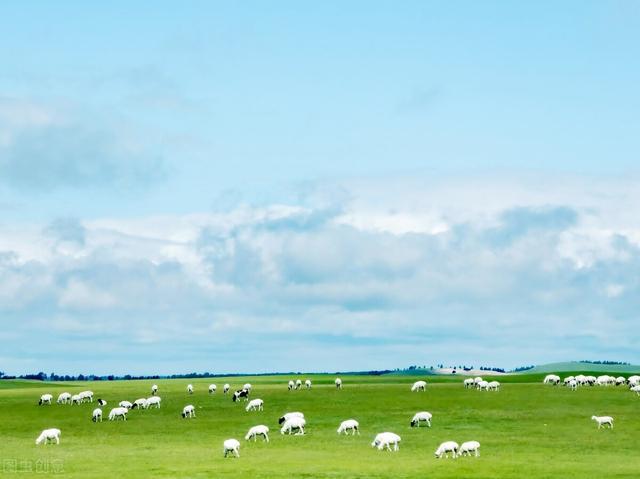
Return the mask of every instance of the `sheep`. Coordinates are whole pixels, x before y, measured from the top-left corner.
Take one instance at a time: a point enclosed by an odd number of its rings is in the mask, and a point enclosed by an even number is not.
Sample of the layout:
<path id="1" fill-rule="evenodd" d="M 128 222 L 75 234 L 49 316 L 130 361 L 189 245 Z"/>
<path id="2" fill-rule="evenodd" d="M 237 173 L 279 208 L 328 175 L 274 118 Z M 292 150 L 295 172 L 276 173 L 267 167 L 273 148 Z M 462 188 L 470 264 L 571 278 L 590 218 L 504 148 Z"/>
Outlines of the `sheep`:
<path id="1" fill-rule="evenodd" d="M 131 409 L 135 409 L 136 407 L 140 409 L 146 409 L 148 406 L 147 399 L 145 398 L 141 398 L 136 400 L 135 400 L 131 408 Z"/>
<path id="2" fill-rule="evenodd" d="M 627 379 L 629 386 L 635 386 L 640 385 L 640 375 L 632 375 Z"/>
<path id="3" fill-rule="evenodd" d="M 456 442 L 452 441 L 446 441 L 439 446 L 435 452 L 435 457 L 440 458 L 444 455 L 445 458 L 448 458 L 448 454 L 451 453 L 453 458 L 456 458 L 457 452 L 460 446 Z"/>
<path id="4" fill-rule="evenodd" d="M 596 378 L 596 384 L 599 386 L 608 386 L 612 384 L 615 384 L 615 380 L 616 379 L 611 376 L 607 375 L 601 375 Z"/>
<path id="5" fill-rule="evenodd" d="M 250 428 L 248 432 L 245 437 L 245 440 L 249 441 L 252 437 L 254 440 L 254 442 L 257 441 L 257 436 L 263 436 L 263 441 L 269 442 L 268 431 L 269 433 L 269 428 L 264 425 L 258 425 Z"/>
<path id="6" fill-rule="evenodd" d="M 474 380 L 472 378 L 468 378 L 463 381 L 463 384 L 465 389 L 469 388 L 473 388 L 475 384 Z"/>
<path id="7" fill-rule="evenodd" d="M 420 380 L 418 381 L 416 381 L 411 388 L 412 393 L 413 392 L 420 391 L 425 391 L 427 385 L 426 381 Z"/>
<path id="8" fill-rule="evenodd" d="M 587 376 L 581 374 L 577 374 L 574 378 L 578 385 L 579 386 L 583 386 L 587 384 L 588 384 Z"/>
<path id="9" fill-rule="evenodd" d="M 191 418 L 195 417 L 195 407 L 192 405 L 188 405 L 183 408 L 182 414 L 182 418 L 187 418 L 187 417 Z"/>
<path id="10" fill-rule="evenodd" d="M 638 386 L 632 386 L 629 391 L 636 392 L 639 397 L 640 395 L 640 385 L 636 385 Z"/>
<path id="11" fill-rule="evenodd" d="M 224 457 L 226 458 L 228 454 L 230 454 L 235 457 L 239 458 L 240 456 L 239 452 L 240 444 L 236 439 L 228 439 L 224 441 L 223 446 Z"/>
<path id="12" fill-rule="evenodd" d="M 233 402 L 236 402 L 240 400 L 240 398 L 244 398 L 247 402 L 249 400 L 248 398 L 249 394 L 249 390 L 245 389 L 243 389 L 235 391 L 232 398 Z"/>
<path id="13" fill-rule="evenodd" d="M 223 386 L 223 393 L 226 394 L 227 394 L 230 389 L 230 385 L 227 383 L 226 382 Z"/>
<path id="14" fill-rule="evenodd" d="M 568 386 L 570 381 L 574 381 L 575 379 L 575 377 L 573 376 L 569 376 L 564 378 L 563 382 L 565 386 Z"/>
<path id="15" fill-rule="evenodd" d="M 38 405 L 45 405 L 43 404 L 51 405 L 51 400 L 52 402 L 53 397 L 52 395 L 47 393 L 42 395 L 41 396 L 39 400 Z"/>
<path id="16" fill-rule="evenodd" d="M 131 402 L 124 400 L 125 401 L 120 401 L 118 405 L 120 406 L 118 407 L 123 407 L 128 409 L 132 409 L 133 408 L 133 404 Z"/>
<path id="17" fill-rule="evenodd" d="M 250 411 L 254 410 L 263 411 L 263 407 L 264 401 L 261 399 L 254 399 L 250 401 L 249 402 L 245 409 L 246 409 L 247 412 Z"/>
<path id="18" fill-rule="evenodd" d="M 107 401 L 100 398 L 97 401 L 99 405 L 103 407 L 107 405 Z"/>
<path id="19" fill-rule="evenodd" d="M 342 389 L 342 381 L 340 377 L 336 378 L 334 382 L 337 389 Z"/>
<path id="20" fill-rule="evenodd" d="M 193 386 L 192 384 L 188 384 L 187 387 L 187 393 L 189 394 L 193 394 Z"/>
<path id="21" fill-rule="evenodd" d="M 294 381 L 293 380 L 289 380 L 288 383 L 288 389 L 289 391 L 294 389 L 295 385 Z"/>
<path id="22" fill-rule="evenodd" d="M 390 432 L 384 432 L 376 435 L 373 442 L 371 444 L 372 447 L 376 447 L 380 450 L 382 450 L 386 447 L 390 451 L 392 451 L 391 446 L 393 444 L 393 451 L 399 451 L 399 443 L 401 440 L 400 436 L 394 433 Z"/>
<path id="23" fill-rule="evenodd" d="M 67 392 L 63 392 L 58 396 L 57 401 L 58 404 L 69 404 L 71 401 L 71 394 Z"/>
<path id="24" fill-rule="evenodd" d="M 154 406 L 159 409 L 160 408 L 161 398 L 160 396 L 152 396 L 146 400 L 146 405 L 145 409 L 152 407 L 150 406 Z"/>
<path id="25" fill-rule="evenodd" d="M 544 384 L 558 385 L 560 382 L 560 377 L 554 374 L 550 374 L 546 376 L 545 377 L 543 381 Z"/>
<path id="26" fill-rule="evenodd" d="M 360 435 L 359 426 L 359 422 L 354 419 L 349 419 L 341 422 L 337 431 L 338 434 L 342 434 L 344 432 L 347 436 L 350 430 L 352 432 L 352 436 L 356 434 Z"/>
<path id="27" fill-rule="evenodd" d="M 253 386 L 249 383 L 245 383 L 242 388 L 243 389 L 248 389 L 246 390 L 251 391 L 252 387 Z"/>
<path id="28" fill-rule="evenodd" d="M 609 416 L 595 416 L 595 415 L 591 417 L 591 419 L 596 421 L 598 425 L 598 429 L 599 429 L 604 426 L 609 425 L 610 428 L 613 428 L 613 418 Z"/>
<path id="29" fill-rule="evenodd" d="M 300 389 L 302 385 L 302 381 L 299 379 L 297 380 L 296 380 L 295 384 L 295 388 L 296 390 Z"/>
<path id="30" fill-rule="evenodd" d="M 425 421 L 428 427 L 431 427 L 431 424 L 432 414 L 428 412 L 424 411 L 415 414 L 412 419 L 410 423 L 411 428 L 412 427 L 420 427 L 420 423 L 421 421 Z"/>
<path id="31" fill-rule="evenodd" d="M 128 409 L 123 407 L 118 407 L 111 409 L 111 410 L 108 417 L 110 421 L 116 420 L 120 418 L 121 418 L 126 421 L 126 416 L 128 412 Z"/>
<path id="32" fill-rule="evenodd" d="M 312 384 L 311 380 L 307 379 L 306 381 L 305 379 L 305 386 L 307 389 L 311 389 L 312 385 Z"/>
<path id="33" fill-rule="evenodd" d="M 76 394 L 71 397 L 71 403 L 72 405 L 75 404 L 79 405 L 82 401 L 82 399 L 80 395 L 78 394 Z"/>
<path id="34" fill-rule="evenodd" d="M 299 417 L 304 418 L 304 414 L 300 412 L 289 412 L 280 417 L 278 421 L 279 424 L 282 424 L 288 420 L 293 417 Z"/>
<path id="35" fill-rule="evenodd" d="M 60 444 L 61 431 L 56 428 L 44 429 L 35 441 L 35 444 L 38 445 L 44 442 L 45 445 L 54 440 L 56 441 L 56 444 Z"/>
<path id="36" fill-rule="evenodd" d="M 93 401 L 93 397 L 94 393 L 91 391 L 87 390 L 87 391 L 80 392 L 79 395 L 81 398 L 81 402 L 85 402 L 85 400 L 87 400 L 92 403 Z"/>
<path id="37" fill-rule="evenodd" d="M 476 389 L 479 390 L 486 390 L 488 391 L 489 382 L 483 380 L 477 383 L 476 384 Z"/>
<path id="38" fill-rule="evenodd" d="M 459 456 L 463 456 L 466 454 L 470 456 L 474 452 L 475 457 L 479 457 L 479 453 L 480 443 L 476 441 L 468 441 L 461 444 L 458 453 Z"/>
<path id="39" fill-rule="evenodd" d="M 479 376 L 474 378 L 474 384 L 476 384 L 476 386 L 479 382 L 483 381 L 483 378 Z"/>
<path id="40" fill-rule="evenodd" d="M 616 378 L 615 381 L 616 386 L 623 385 L 625 385 L 627 380 L 624 377 L 620 376 Z"/>
<path id="41" fill-rule="evenodd" d="M 487 390 L 490 391 L 488 390 L 498 391 L 500 387 L 500 383 L 499 382 L 494 380 L 494 381 L 489 382 L 487 386 Z"/>
<path id="42" fill-rule="evenodd" d="M 577 390 L 577 382 L 574 378 L 567 383 L 567 386 L 571 388 L 573 391 Z"/>
<path id="43" fill-rule="evenodd" d="M 97 408 L 93 410 L 92 417 L 92 421 L 95 422 L 102 422 L 102 409 L 98 408 Z"/>
<path id="44" fill-rule="evenodd" d="M 158 385 L 154 384 L 153 384 L 151 388 L 151 392 L 152 396 L 153 396 L 157 395 L 158 391 Z"/>
<path id="45" fill-rule="evenodd" d="M 304 428 L 306 425 L 306 421 L 303 417 L 295 416 L 286 420 L 282 426 L 280 432 L 283 436 L 286 433 L 291 435 L 293 430 L 297 429 L 298 431 L 295 435 L 304 435 Z"/>
<path id="46" fill-rule="evenodd" d="M 214 384 L 210 384 L 208 388 L 209 395 L 210 394 L 215 393 L 217 389 L 217 386 Z"/>

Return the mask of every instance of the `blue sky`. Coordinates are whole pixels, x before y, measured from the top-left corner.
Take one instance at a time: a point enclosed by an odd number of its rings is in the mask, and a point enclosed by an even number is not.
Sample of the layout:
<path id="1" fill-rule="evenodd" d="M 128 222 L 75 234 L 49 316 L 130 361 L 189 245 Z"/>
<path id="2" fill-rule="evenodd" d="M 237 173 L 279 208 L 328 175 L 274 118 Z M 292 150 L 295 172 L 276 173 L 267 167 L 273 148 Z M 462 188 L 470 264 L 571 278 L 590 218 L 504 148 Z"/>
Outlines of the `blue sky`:
<path id="1" fill-rule="evenodd" d="M 637 305 L 640 222 L 632 210 L 639 199 L 640 103 L 640 6 L 635 1 L 517 2 L 275 2 L 182 2 L 112 2 L 102 5 L 43 1 L 0 4 L 0 236 L 0 314 L 5 347 L 0 354 L 0 369 L 17 373 L 42 369 L 60 372 L 144 372 L 368 369 L 445 362 L 511 366 L 565 359 L 614 359 L 638 362 Z M 83 361 L 67 356 L 76 349 Z"/>

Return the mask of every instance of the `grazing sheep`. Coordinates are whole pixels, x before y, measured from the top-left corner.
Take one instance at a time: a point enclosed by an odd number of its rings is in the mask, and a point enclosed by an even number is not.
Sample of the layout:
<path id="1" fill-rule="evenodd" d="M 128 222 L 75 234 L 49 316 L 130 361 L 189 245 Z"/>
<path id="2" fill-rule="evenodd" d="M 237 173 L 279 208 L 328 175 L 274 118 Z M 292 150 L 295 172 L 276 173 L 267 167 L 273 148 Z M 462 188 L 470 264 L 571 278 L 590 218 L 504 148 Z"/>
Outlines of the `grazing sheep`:
<path id="1" fill-rule="evenodd" d="M 608 386 L 614 384 L 615 384 L 615 378 L 611 376 L 607 375 L 601 375 L 596 378 L 596 385 L 601 386 Z"/>
<path id="2" fill-rule="evenodd" d="M 248 398 L 249 394 L 249 390 L 245 389 L 241 389 L 234 392 L 232 399 L 235 402 L 240 400 L 240 398 L 244 398 L 247 402 L 249 400 Z"/>
<path id="3" fill-rule="evenodd" d="M 610 428 L 613 428 L 613 418 L 609 416 L 592 416 L 591 419 L 596 421 L 598 425 L 598 429 L 599 429 L 604 426 L 609 425 Z"/>
<path id="4" fill-rule="evenodd" d="M 487 386 L 487 390 L 490 391 L 488 390 L 498 391 L 500 387 L 500 383 L 497 381 L 490 381 Z"/>
<path id="5" fill-rule="evenodd" d="M 435 452 L 435 457 L 440 458 L 444 455 L 445 458 L 448 458 L 448 454 L 451 453 L 453 458 L 456 458 L 457 452 L 460 446 L 456 442 L 452 441 L 448 441 L 443 443 L 439 446 Z"/>
<path id="6" fill-rule="evenodd" d="M 159 409 L 160 408 L 161 398 L 160 396 L 152 396 L 146 400 L 146 405 L 145 409 L 152 407 L 150 406 L 154 406 Z"/>
<path id="7" fill-rule="evenodd" d="M 210 384 L 208 388 L 209 394 L 215 393 L 217 389 L 217 386 L 214 384 Z"/>
<path id="8" fill-rule="evenodd" d="M 141 398 L 136 400 L 135 400 L 132 406 L 132 409 L 135 409 L 136 407 L 140 409 L 145 409 L 148 407 L 148 403 L 146 398 Z"/>
<path id="9" fill-rule="evenodd" d="M 107 405 L 107 401 L 99 398 L 97 401 L 99 405 L 103 407 Z"/>
<path id="10" fill-rule="evenodd" d="M 92 421 L 95 422 L 102 422 L 102 409 L 98 408 L 95 408 L 92 414 Z"/>
<path id="11" fill-rule="evenodd" d="M 373 442 L 371 444 L 372 447 L 376 447 L 380 450 L 382 450 L 386 447 L 390 451 L 392 451 L 391 447 L 393 444 L 393 451 L 397 451 L 399 450 L 399 443 L 401 440 L 400 436 L 394 433 L 390 432 L 384 432 L 376 435 Z"/>
<path id="12" fill-rule="evenodd" d="M 288 420 L 293 417 L 299 417 L 304 418 L 304 414 L 300 412 L 289 412 L 280 417 L 278 421 L 279 424 L 282 424 Z"/>
<path id="13" fill-rule="evenodd" d="M 348 435 L 349 431 L 352 431 L 352 435 L 356 434 L 360 435 L 359 426 L 359 422 L 354 419 L 347 419 L 349 420 L 342 421 L 338 429 L 337 428 L 337 433 L 340 434 L 345 433 L 345 435 Z"/>
<path id="14" fill-rule="evenodd" d="M 269 433 L 269 428 L 264 425 L 256 425 L 258 426 L 251 427 L 245 437 L 245 440 L 249 440 L 253 438 L 255 443 L 257 440 L 257 436 L 263 436 L 263 441 L 269 442 L 268 431 Z"/>
<path id="15" fill-rule="evenodd" d="M 414 415 L 411 421 L 410 426 L 413 427 L 419 427 L 421 421 L 425 421 L 426 422 L 428 427 L 431 427 L 431 424 L 432 414 L 428 412 L 424 411 L 423 412 L 419 412 Z"/>
<path id="16" fill-rule="evenodd" d="M 60 439 L 61 431 L 55 428 L 49 429 L 44 429 L 35 441 L 35 444 L 38 445 L 42 443 L 48 444 L 51 441 L 55 440 L 57 445 L 60 443 Z"/>
<path id="17" fill-rule="evenodd" d="M 240 444 L 236 439 L 228 439 L 224 441 L 223 446 L 224 457 L 226 458 L 228 454 L 230 454 L 235 457 L 239 458 L 240 456 L 239 452 Z"/>
<path id="18" fill-rule="evenodd" d="M 284 435 L 285 433 L 292 434 L 293 430 L 297 430 L 296 435 L 304 435 L 304 428 L 306 425 L 306 420 L 302 417 L 297 416 L 293 416 L 286 420 L 281 428 L 280 433 Z"/>
<path id="19" fill-rule="evenodd" d="M 71 397 L 71 403 L 72 405 L 75 404 L 79 405 L 82 401 L 82 399 L 80 395 L 78 394 L 76 394 Z"/>
<path id="20" fill-rule="evenodd" d="M 411 388 L 412 393 L 413 392 L 420 391 L 425 391 L 426 389 L 427 384 L 426 381 L 420 380 L 418 381 L 416 381 Z"/>
<path id="21" fill-rule="evenodd" d="M 152 396 L 153 396 L 157 395 L 158 391 L 158 386 L 155 384 L 153 384 L 151 388 L 151 392 Z"/>
<path id="22" fill-rule="evenodd" d="M 85 400 L 87 400 L 92 403 L 93 401 L 93 397 L 94 393 L 91 391 L 87 390 L 87 391 L 80 392 L 79 395 L 81 398 L 81 402 L 85 402 Z"/>
<path id="23" fill-rule="evenodd" d="M 623 385 L 625 385 L 627 381 L 625 377 L 620 376 L 616 378 L 615 381 L 616 386 Z"/>
<path id="24" fill-rule="evenodd" d="M 296 380 L 295 384 L 295 388 L 296 390 L 300 389 L 302 385 L 302 381 L 299 379 L 297 380 Z"/>
<path id="25" fill-rule="evenodd" d="M 289 391 L 294 389 L 295 385 L 294 381 L 293 380 L 289 380 L 288 383 L 288 389 Z"/>
<path id="26" fill-rule="evenodd" d="M 264 401 L 261 399 L 254 399 L 250 401 L 246 407 L 246 412 L 254 410 L 263 411 L 263 407 Z"/>
<path id="27" fill-rule="evenodd" d="M 550 374 L 546 376 L 545 377 L 543 381 L 544 384 L 558 385 L 559 384 L 561 380 L 559 376 L 554 374 Z"/>
<path id="28" fill-rule="evenodd" d="M 570 388 L 570 389 L 574 391 L 577 390 L 577 386 L 578 384 L 576 380 L 574 378 L 567 383 L 568 388 L 569 386 Z"/>
<path id="29" fill-rule="evenodd" d="M 109 414 L 108 419 L 111 421 L 119 419 L 127 420 L 126 418 L 128 411 L 128 409 L 123 407 L 116 407 L 111 410 Z"/>
<path id="30" fill-rule="evenodd" d="M 630 389 L 630 391 L 635 392 L 640 396 L 640 385 L 636 385 L 638 386 L 632 386 Z"/>
<path id="31" fill-rule="evenodd" d="M 466 454 L 470 456 L 474 452 L 475 457 L 479 457 L 479 453 L 480 443 L 476 441 L 463 442 L 459 449 L 458 455 L 463 456 Z"/>
<path id="32" fill-rule="evenodd" d="M 133 408 L 133 404 L 131 402 L 124 400 L 125 401 L 120 401 L 118 405 L 120 406 L 118 407 L 123 407 L 128 409 L 132 409 Z"/>
<path id="33" fill-rule="evenodd" d="M 489 382 L 483 380 L 476 383 L 476 389 L 479 390 L 486 390 L 488 391 Z"/>
<path id="34" fill-rule="evenodd" d="M 191 418 L 195 417 L 195 407 L 192 405 L 188 405 L 183 408 L 182 415 L 183 418 L 187 418 L 187 417 Z"/>
<path id="35" fill-rule="evenodd" d="M 192 384 L 188 384 L 187 387 L 187 393 L 189 394 L 193 394 L 193 386 Z"/>
<path id="36" fill-rule="evenodd" d="M 589 383 L 588 382 L 587 376 L 581 374 L 577 374 L 574 378 L 578 385 L 579 386 L 583 386 Z"/>
<path id="37" fill-rule="evenodd" d="M 340 378 L 336 378 L 335 381 L 335 385 L 337 389 L 341 389 L 342 387 L 342 380 Z"/>
<path id="38" fill-rule="evenodd" d="M 311 380 L 307 379 L 306 381 L 305 379 L 305 386 L 307 389 L 311 389 L 312 385 L 312 384 Z"/>
<path id="39" fill-rule="evenodd" d="M 40 398 L 38 404 L 41 405 L 48 404 L 46 405 L 51 405 L 51 400 L 52 402 L 53 396 L 50 394 L 42 394 Z"/>
<path id="40" fill-rule="evenodd" d="M 463 384 L 465 389 L 469 388 L 473 388 L 475 384 L 474 379 L 470 378 L 463 380 Z"/>
<path id="41" fill-rule="evenodd" d="M 252 385 L 250 383 L 246 383 L 244 384 L 242 389 L 247 389 L 249 391 L 253 390 L 252 389 Z"/>
<path id="42" fill-rule="evenodd" d="M 640 385 L 640 375 L 633 375 L 629 377 L 627 381 L 630 387 Z"/>
<path id="43" fill-rule="evenodd" d="M 223 386 L 223 392 L 224 394 L 228 393 L 228 392 L 230 389 L 230 385 L 227 383 L 226 382 Z"/>
<path id="44" fill-rule="evenodd" d="M 58 396 L 57 401 L 58 404 L 67 404 L 71 403 L 71 398 L 72 398 L 71 394 L 67 392 L 63 392 Z"/>
<path id="45" fill-rule="evenodd" d="M 474 384 L 476 384 L 476 386 L 479 382 L 483 381 L 483 378 L 479 376 L 474 378 Z"/>

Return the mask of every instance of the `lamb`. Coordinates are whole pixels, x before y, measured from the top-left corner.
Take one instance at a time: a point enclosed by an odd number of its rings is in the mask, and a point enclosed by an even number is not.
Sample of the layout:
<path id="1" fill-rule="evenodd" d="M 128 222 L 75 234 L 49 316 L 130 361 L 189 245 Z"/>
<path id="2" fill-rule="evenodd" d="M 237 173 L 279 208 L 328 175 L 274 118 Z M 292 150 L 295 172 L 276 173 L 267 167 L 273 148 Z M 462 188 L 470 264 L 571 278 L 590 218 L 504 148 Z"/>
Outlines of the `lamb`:
<path id="1" fill-rule="evenodd" d="M 227 383 L 226 382 L 223 386 L 223 392 L 224 394 L 228 393 L 228 392 L 230 389 L 230 385 Z"/>
<path id="2" fill-rule="evenodd" d="M 305 385 L 307 389 L 311 389 L 312 385 L 312 384 L 311 380 L 307 379 L 306 381 L 305 379 Z"/>
<path id="3" fill-rule="evenodd" d="M 544 384 L 558 385 L 560 382 L 560 377 L 554 374 L 550 374 L 546 376 L 545 377 L 543 381 Z"/>
<path id="4" fill-rule="evenodd" d="M 217 386 L 214 384 L 210 384 L 208 388 L 209 394 L 215 393 L 217 389 Z"/>
<path id="5" fill-rule="evenodd" d="M 119 407 L 123 407 L 128 409 L 132 409 L 133 408 L 133 404 L 130 402 L 125 400 L 119 402 Z"/>
<path id="6" fill-rule="evenodd" d="M 108 417 L 110 421 L 116 420 L 120 418 L 126 421 L 126 416 L 128 412 L 128 409 L 123 407 L 117 407 L 110 410 L 109 417 Z"/>
<path id="7" fill-rule="evenodd" d="M 295 384 L 295 388 L 296 390 L 301 388 L 302 384 L 302 382 L 299 378 L 298 380 L 296 380 Z"/>
<path id="8" fill-rule="evenodd" d="M 47 393 L 42 395 L 41 396 L 38 403 L 39 405 L 43 405 L 46 404 L 51 405 L 51 400 L 52 402 L 53 397 L 52 395 Z"/>
<path id="9" fill-rule="evenodd" d="M 451 453 L 453 458 L 456 458 L 457 452 L 460 446 L 456 442 L 452 441 L 446 441 L 439 446 L 435 452 L 435 457 L 440 458 L 444 455 L 445 458 L 448 458 L 448 454 Z"/>
<path id="10" fill-rule="evenodd" d="M 60 443 L 60 439 L 61 431 L 55 428 L 49 429 L 44 429 L 35 441 L 35 444 L 38 445 L 42 443 L 48 444 L 51 441 L 55 440 L 57 445 Z"/>
<path id="11" fill-rule="evenodd" d="M 352 432 L 352 436 L 356 434 L 360 435 L 359 426 L 359 422 L 354 419 L 347 419 L 349 420 L 342 421 L 337 431 L 338 434 L 342 434 L 344 432 L 347 436 L 350 430 Z"/>
<path id="12" fill-rule="evenodd" d="M 399 443 L 401 440 L 400 436 L 394 433 L 390 432 L 384 432 L 376 435 L 373 442 L 371 444 L 372 447 L 376 447 L 380 450 L 382 450 L 386 447 L 391 452 L 391 445 L 393 445 L 393 451 L 399 451 Z"/>
<path id="13" fill-rule="evenodd" d="M 288 383 L 288 390 L 293 390 L 295 386 L 295 384 L 293 380 L 289 380 Z"/>
<path id="14" fill-rule="evenodd" d="M 245 440 L 250 440 L 252 437 L 254 440 L 254 442 L 257 441 L 257 436 L 263 436 L 263 441 L 269 442 L 268 431 L 269 433 L 269 428 L 264 425 L 258 425 L 250 428 L 248 432 L 245 437 Z"/>
<path id="15" fill-rule="evenodd" d="M 95 422 L 102 422 L 102 409 L 98 408 L 95 408 L 92 414 L 92 421 Z"/>
<path id="16" fill-rule="evenodd" d="M 145 409 L 148 407 L 147 400 L 148 399 L 142 398 L 135 400 L 133 404 L 131 409 L 135 409 L 136 407 L 140 409 Z"/>
<path id="17" fill-rule="evenodd" d="M 598 429 L 599 429 L 604 426 L 609 425 L 610 428 L 613 428 L 613 418 L 609 416 L 595 416 L 595 415 L 591 417 L 591 419 L 596 421 L 598 425 Z"/>
<path id="18" fill-rule="evenodd" d="M 432 414 L 428 412 L 424 411 L 423 412 L 419 412 L 414 415 L 411 421 L 410 426 L 413 427 L 419 427 L 421 421 L 425 421 L 426 422 L 428 427 L 431 427 L 431 424 Z"/>
<path id="19" fill-rule="evenodd" d="M 160 396 L 152 396 L 146 400 L 146 409 L 151 408 L 149 407 L 154 406 L 159 409 L 160 408 L 161 398 Z"/>
<path id="20" fill-rule="evenodd" d="M 473 388 L 475 384 L 474 379 L 470 378 L 463 380 L 463 384 L 465 389 L 469 388 Z"/>
<path id="21" fill-rule="evenodd" d="M 97 401 L 99 405 L 104 407 L 105 406 L 107 405 L 107 401 L 99 398 Z"/>
<path id="22" fill-rule="evenodd" d="M 82 401 L 82 399 L 80 395 L 78 394 L 76 394 L 71 397 L 71 403 L 72 405 L 75 404 L 79 405 Z"/>
<path id="23" fill-rule="evenodd" d="M 303 417 L 295 416 L 286 420 L 281 428 L 280 433 L 284 435 L 285 433 L 292 434 L 293 430 L 298 430 L 297 435 L 304 435 L 304 428 L 306 425 L 306 421 Z"/>
<path id="24" fill-rule="evenodd" d="M 195 417 L 195 407 L 192 405 L 188 405 L 183 408 L 182 415 L 183 418 L 187 418 L 187 417 L 191 418 Z"/>
<path id="25" fill-rule="evenodd" d="M 498 391 L 500 387 L 500 383 L 497 381 L 492 381 L 487 384 L 487 388 L 488 392 L 489 390 Z"/>
<path id="26" fill-rule="evenodd" d="M 337 389 L 342 389 L 342 380 L 340 378 L 336 378 L 335 381 L 335 385 Z"/>
<path id="27" fill-rule="evenodd" d="M 427 385 L 426 381 L 420 380 L 418 381 L 416 381 L 411 388 L 412 393 L 413 392 L 420 391 L 425 391 Z"/>
<path id="28" fill-rule="evenodd" d="M 153 384 L 151 388 L 151 390 L 152 396 L 153 396 L 157 395 L 158 391 L 158 386 L 155 384 Z"/>
<path id="29" fill-rule="evenodd" d="M 293 417 L 299 417 L 304 418 L 304 414 L 300 412 L 289 412 L 280 417 L 278 421 L 279 424 L 282 424 L 288 420 Z"/>
<path id="30" fill-rule="evenodd" d="M 240 400 L 240 398 L 244 398 L 247 402 L 249 400 L 248 398 L 249 394 L 249 390 L 245 389 L 241 389 L 234 392 L 232 399 L 235 403 L 236 402 Z"/>
<path id="31" fill-rule="evenodd" d="M 193 394 L 193 386 L 192 384 L 188 384 L 187 386 L 187 390 L 188 394 Z"/>
<path id="32" fill-rule="evenodd" d="M 246 407 L 246 412 L 254 410 L 263 411 L 263 407 L 264 401 L 261 399 L 254 399 L 250 401 Z"/>
<path id="33" fill-rule="evenodd" d="M 239 458 L 240 456 L 239 452 L 240 444 L 236 439 L 228 439 L 224 441 L 223 446 L 224 457 L 226 458 L 228 454 L 232 454 L 232 456 Z"/>
<path id="34" fill-rule="evenodd" d="M 463 442 L 459 449 L 458 455 L 463 456 L 466 454 L 470 456 L 473 452 L 475 455 L 475 457 L 479 457 L 479 453 L 480 443 L 476 441 Z"/>
<path id="35" fill-rule="evenodd" d="M 68 404 L 71 402 L 71 398 L 72 398 L 71 394 L 67 392 L 63 392 L 58 396 L 57 401 L 58 404 Z"/>

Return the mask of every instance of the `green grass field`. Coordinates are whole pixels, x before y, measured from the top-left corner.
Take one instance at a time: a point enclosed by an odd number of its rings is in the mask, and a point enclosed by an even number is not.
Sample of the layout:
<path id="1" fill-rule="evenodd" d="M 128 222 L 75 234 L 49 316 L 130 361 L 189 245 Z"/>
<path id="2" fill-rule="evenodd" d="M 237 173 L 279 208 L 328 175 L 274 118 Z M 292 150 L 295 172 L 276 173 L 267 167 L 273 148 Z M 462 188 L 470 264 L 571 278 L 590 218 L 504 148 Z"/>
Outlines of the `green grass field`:
<path id="1" fill-rule="evenodd" d="M 461 377 L 429 377 L 426 393 L 409 392 L 414 377 L 388 375 L 380 377 L 343 376 L 344 388 L 339 392 L 333 385 L 333 376 L 312 376 L 313 390 L 287 391 L 285 377 L 254 377 L 206 380 L 159 380 L 162 409 L 130 412 L 128 421 L 110 422 L 105 419 L 111 407 L 125 399 L 130 401 L 149 395 L 151 381 L 127 381 L 59 384 L 0 380 L 0 473 L 4 477 L 39 477 L 46 474 L 81 478 L 116 477 L 123 478 L 162 477 L 172 478 L 241 477 L 288 478 L 308 477 L 555 478 L 637 477 L 640 470 L 640 399 L 625 387 L 589 387 L 573 391 L 541 385 L 542 375 L 501 376 L 502 390 L 496 393 L 464 390 Z M 95 403 L 76 406 L 54 404 L 61 391 L 78 392 L 87 388 L 110 403 L 104 408 L 105 422 L 94 424 L 90 419 Z M 433 453 L 440 442 L 477 440 L 482 444 L 480 458 L 435 459 Z M 247 381 L 254 385 L 252 397 L 265 399 L 265 411 L 248 413 L 221 391 L 224 381 L 237 388 Z M 277 418 L 286 411 L 304 411 L 308 424 L 306 436 L 280 436 Z M 376 433 L 390 430 L 402 436 L 399 453 L 380 451 L 369 446 Z M 271 429 L 271 443 L 246 443 L 243 438 L 250 425 L 265 424 Z M 62 429 L 61 445 L 37 446 L 33 443 L 42 429 L 52 427 Z M 335 431 L 342 419 L 355 418 L 360 422 L 361 436 L 338 436 Z M 414 413 L 423 409 L 433 413 L 433 428 L 409 428 L 409 421 Z M 240 459 L 222 457 L 222 441 L 233 436 L 242 442 Z M 591 415 L 613 415 L 615 422 L 614 430 L 598 430 Z M 185 421 L 180 415 L 183 405 L 195 404 L 197 418 Z M 53 406 L 37 406 L 37 400 L 45 391 L 54 394 Z M 219 385 L 216 395 L 206 393 L 210 381 Z M 187 396 L 186 386 L 191 381 L 196 393 Z"/>

